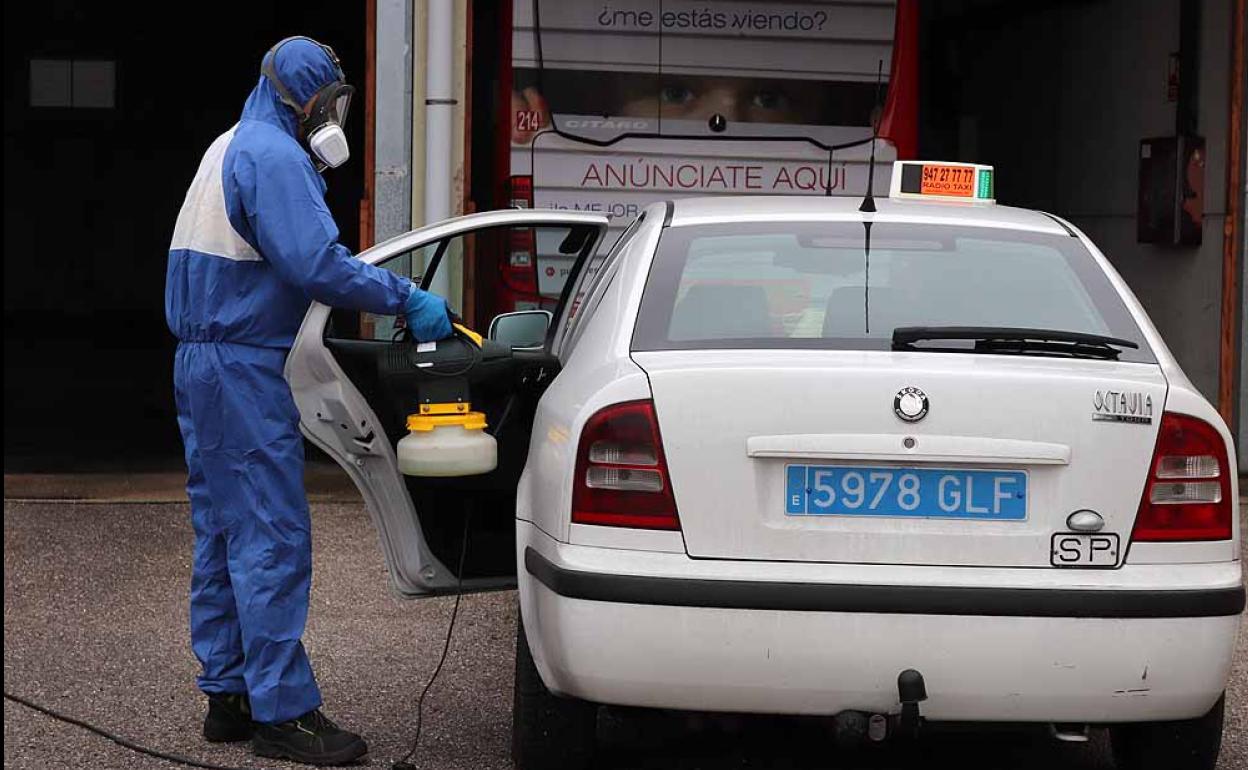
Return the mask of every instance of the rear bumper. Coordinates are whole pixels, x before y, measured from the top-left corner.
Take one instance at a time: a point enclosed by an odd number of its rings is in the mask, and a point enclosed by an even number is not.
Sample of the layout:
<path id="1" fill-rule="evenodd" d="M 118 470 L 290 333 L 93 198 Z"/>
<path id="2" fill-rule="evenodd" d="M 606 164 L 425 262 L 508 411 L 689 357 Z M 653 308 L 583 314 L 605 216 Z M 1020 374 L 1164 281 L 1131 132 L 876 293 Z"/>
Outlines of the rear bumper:
<path id="1" fill-rule="evenodd" d="M 1140 591 L 1133 589 L 1048 589 L 968 586 L 890 585 L 729 580 L 610 574 L 561 568 L 532 548 L 524 550 L 524 569 L 555 594 L 568 599 L 657 606 L 746 610 L 997 617 L 1092 618 L 1109 619 L 1140 618 L 1195 618 L 1239 615 L 1245 607 L 1245 591 L 1242 586 L 1202 589 Z"/>
<path id="2" fill-rule="evenodd" d="M 933 720 L 1107 722 L 1188 718 L 1205 713 L 1225 687 L 1244 601 L 1238 563 L 1179 566 L 1154 590 L 1146 578 L 1166 576 L 1152 567 L 1112 576 L 1088 576 L 1088 587 L 1040 590 L 1007 584 L 957 584 L 946 569 L 853 567 L 859 581 L 849 583 L 841 566 L 700 561 L 673 553 L 646 553 L 560 544 L 530 525 L 518 523 L 521 604 L 530 644 L 543 679 L 552 690 L 603 703 L 679 709 L 774 713 L 834 714 L 847 708 L 888 714 L 898 712 L 896 676 L 907 667 L 922 672 L 930 695 L 922 714 Z M 1036 570 L 1009 570 L 1025 578 L 1035 585 Z"/>

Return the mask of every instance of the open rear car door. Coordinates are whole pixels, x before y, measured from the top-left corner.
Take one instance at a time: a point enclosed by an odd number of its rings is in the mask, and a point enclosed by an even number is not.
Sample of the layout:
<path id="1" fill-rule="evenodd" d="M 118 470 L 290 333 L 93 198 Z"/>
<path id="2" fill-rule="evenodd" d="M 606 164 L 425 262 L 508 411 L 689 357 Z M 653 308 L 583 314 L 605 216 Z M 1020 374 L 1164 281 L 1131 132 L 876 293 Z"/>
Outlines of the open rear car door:
<path id="1" fill-rule="evenodd" d="M 301 428 L 308 439 L 339 463 L 359 488 L 378 535 L 394 588 L 401 596 L 412 597 L 452 590 L 462 581 L 463 591 L 511 586 L 515 580 L 514 545 L 515 490 L 526 459 L 533 416 L 538 399 L 559 369 L 558 349 L 574 303 L 568 301 L 588 277 L 587 263 L 598 251 L 609 220 L 601 215 L 559 211 L 501 210 L 454 218 L 399 236 L 359 254 L 361 260 L 412 277 L 423 270 L 420 286 L 428 288 L 437 277 L 439 285 L 457 287 L 462 265 L 476 253 L 509 253 L 513 263 L 526 252 L 534 272 L 568 271 L 561 297 L 544 308 L 498 317 L 491 325 L 487 343 L 496 354 L 493 365 L 476 373 L 471 391 L 472 410 L 483 412 L 498 446 L 498 468 L 486 474 L 445 478 L 403 476 L 399 470 L 395 446 L 407 433 L 407 417 L 416 404 L 409 377 L 393 375 L 397 346 L 406 344 L 393 319 L 339 311 L 315 302 L 305 318 L 286 365 L 286 376 L 301 414 Z M 462 576 L 456 574 L 462 552 L 467 554 Z M 464 521 L 471 510 L 470 527 Z"/>

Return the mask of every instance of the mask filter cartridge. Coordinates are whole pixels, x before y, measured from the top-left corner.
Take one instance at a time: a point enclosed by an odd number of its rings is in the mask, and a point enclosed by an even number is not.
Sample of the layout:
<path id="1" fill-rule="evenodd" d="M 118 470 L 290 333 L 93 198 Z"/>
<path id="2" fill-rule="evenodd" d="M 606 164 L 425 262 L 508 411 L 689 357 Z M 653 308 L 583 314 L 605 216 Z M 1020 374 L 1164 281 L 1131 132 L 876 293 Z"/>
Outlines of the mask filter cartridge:
<path id="1" fill-rule="evenodd" d="M 314 129 L 308 137 L 308 145 L 313 154 L 328 167 L 333 168 L 339 167 L 349 159 L 350 153 L 346 137 L 342 127 L 335 123 L 326 123 Z"/>

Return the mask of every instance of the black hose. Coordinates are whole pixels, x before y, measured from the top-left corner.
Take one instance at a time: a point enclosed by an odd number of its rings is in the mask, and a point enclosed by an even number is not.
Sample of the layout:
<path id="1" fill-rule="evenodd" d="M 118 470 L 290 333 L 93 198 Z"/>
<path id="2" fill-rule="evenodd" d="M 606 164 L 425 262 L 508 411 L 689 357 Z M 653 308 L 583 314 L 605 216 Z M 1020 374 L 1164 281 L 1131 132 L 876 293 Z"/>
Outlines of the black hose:
<path id="1" fill-rule="evenodd" d="M 66 715 L 9 692 L 5 690 L 4 698 L 59 721 L 76 726 L 105 738 L 123 747 L 142 754 L 188 767 L 203 768 L 210 770 L 245 770 L 241 768 L 198 761 L 181 755 L 164 752 L 150 748 L 79 719 Z"/>
<path id="2" fill-rule="evenodd" d="M 415 732 L 410 748 L 404 756 L 392 765 L 392 770 L 415 770 L 415 765 L 409 761 L 418 749 L 422 731 L 423 717 L 423 704 L 428 693 L 437 680 L 447 658 L 462 597 L 462 588 L 472 510 L 471 503 L 467 503 L 464 518 L 464 525 L 453 608 L 448 625 L 440 658 L 430 678 L 423 689 L 418 699 Z"/>

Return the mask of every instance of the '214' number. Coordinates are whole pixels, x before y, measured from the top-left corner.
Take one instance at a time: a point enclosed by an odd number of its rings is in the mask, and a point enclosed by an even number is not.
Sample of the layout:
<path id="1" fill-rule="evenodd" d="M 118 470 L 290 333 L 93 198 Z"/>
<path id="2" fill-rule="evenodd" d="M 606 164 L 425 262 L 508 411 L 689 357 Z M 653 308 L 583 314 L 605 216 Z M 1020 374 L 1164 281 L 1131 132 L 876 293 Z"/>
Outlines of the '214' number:
<path id="1" fill-rule="evenodd" d="M 541 111 L 530 110 L 528 111 L 521 111 L 516 113 L 516 131 L 531 132 L 539 130 L 542 122 L 541 117 Z"/>

